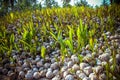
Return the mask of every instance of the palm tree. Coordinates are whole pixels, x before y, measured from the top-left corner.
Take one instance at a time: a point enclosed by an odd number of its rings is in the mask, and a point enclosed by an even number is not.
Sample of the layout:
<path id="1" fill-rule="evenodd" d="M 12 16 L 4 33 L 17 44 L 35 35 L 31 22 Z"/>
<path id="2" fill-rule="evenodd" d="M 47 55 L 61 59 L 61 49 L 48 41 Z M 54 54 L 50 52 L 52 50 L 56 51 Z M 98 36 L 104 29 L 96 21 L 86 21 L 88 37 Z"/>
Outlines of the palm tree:
<path id="1" fill-rule="evenodd" d="M 113 4 L 113 3 L 120 4 L 120 0 L 110 0 L 110 3 Z"/>

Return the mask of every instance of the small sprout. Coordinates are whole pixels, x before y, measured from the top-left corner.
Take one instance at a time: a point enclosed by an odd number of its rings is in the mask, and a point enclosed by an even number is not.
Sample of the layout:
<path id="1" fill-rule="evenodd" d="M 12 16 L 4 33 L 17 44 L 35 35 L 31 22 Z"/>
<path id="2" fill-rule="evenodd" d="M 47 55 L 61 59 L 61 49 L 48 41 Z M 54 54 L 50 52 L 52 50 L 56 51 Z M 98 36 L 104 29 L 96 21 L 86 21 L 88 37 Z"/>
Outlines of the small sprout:
<path id="1" fill-rule="evenodd" d="M 10 14 L 11 19 L 15 18 L 14 17 L 13 13 L 10 13 Z"/>
<path id="2" fill-rule="evenodd" d="M 42 46 L 41 49 L 41 57 L 45 59 L 46 50 L 45 46 Z"/>

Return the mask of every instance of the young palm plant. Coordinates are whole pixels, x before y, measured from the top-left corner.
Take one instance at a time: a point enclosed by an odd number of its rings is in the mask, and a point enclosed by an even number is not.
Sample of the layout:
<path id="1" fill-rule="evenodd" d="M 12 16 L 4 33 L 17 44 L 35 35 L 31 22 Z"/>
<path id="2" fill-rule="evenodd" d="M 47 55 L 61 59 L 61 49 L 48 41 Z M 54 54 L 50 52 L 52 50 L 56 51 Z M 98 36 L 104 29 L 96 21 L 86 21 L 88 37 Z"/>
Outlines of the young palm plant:
<path id="1" fill-rule="evenodd" d="M 78 28 L 77 29 L 77 34 L 76 32 L 77 36 L 77 40 L 78 44 L 77 51 L 81 50 L 79 49 L 81 48 L 87 44 L 88 40 L 88 32 L 87 25 L 83 26 L 82 20 L 80 18 L 80 23 Z"/>

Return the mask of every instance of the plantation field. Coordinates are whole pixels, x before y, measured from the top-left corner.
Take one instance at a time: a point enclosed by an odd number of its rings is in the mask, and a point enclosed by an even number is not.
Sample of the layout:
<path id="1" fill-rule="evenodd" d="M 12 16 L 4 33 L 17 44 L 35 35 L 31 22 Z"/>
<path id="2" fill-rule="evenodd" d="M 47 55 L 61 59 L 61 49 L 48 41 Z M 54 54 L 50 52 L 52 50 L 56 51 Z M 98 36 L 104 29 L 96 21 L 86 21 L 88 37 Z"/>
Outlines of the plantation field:
<path id="1" fill-rule="evenodd" d="M 0 18 L 0 74 L 1 80 L 119 80 L 120 78 L 120 5 L 112 5 L 107 7 L 103 6 L 98 8 L 82 7 L 60 8 L 45 9 L 39 10 L 26 10 L 19 12 L 10 12 L 5 16 Z"/>

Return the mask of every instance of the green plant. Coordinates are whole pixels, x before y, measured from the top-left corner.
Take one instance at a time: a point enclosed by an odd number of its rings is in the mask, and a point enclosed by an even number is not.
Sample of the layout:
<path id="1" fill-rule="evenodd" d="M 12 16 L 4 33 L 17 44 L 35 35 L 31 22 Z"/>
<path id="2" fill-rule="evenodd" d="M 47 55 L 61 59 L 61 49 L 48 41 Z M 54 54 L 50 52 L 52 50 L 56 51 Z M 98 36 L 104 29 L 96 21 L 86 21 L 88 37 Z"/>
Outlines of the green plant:
<path id="1" fill-rule="evenodd" d="M 23 30 L 24 28 L 24 32 L 22 38 L 22 39 L 29 44 L 30 44 L 32 37 L 32 33 L 31 35 L 29 31 L 27 31 L 24 27 Z"/>
<path id="2" fill-rule="evenodd" d="M 87 44 L 88 40 L 88 34 L 87 25 L 83 26 L 82 20 L 80 18 L 80 23 L 78 28 L 77 29 L 77 38 L 78 46 L 77 50 L 81 50 L 79 49 L 81 48 Z"/>
<path id="3" fill-rule="evenodd" d="M 93 50 L 95 44 L 97 43 L 97 39 L 94 38 L 95 33 L 95 29 L 93 29 L 89 31 L 89 42 L 90 48 L 93 52 L 94 48 Z"/>
<path id="4" fill-rule="evenodd" d="M 60 44 L 60 49 L 61 53 L 62 57 L 61 55 L 63 61 L 67 51 L 65 47 L 65 43 L 62 37 L 62 34 L 60 30 L 59 31 L 57 35 L 57 36 L 51 32 L 50 33 L 52 36 L 57 42 L 58 43 Z"/>
<path id="5" fill-rule="evenodd" d="M 65 40 L 66 45 L 68 45 L 72 53 L 74 53 L 74 49 L 73 42 L 73 38 L 74 30 L 69 26 L 68 25 L 69 31 L 69 39 Z"/>
<path id="6" fill-rule="evenodd" d="M 14 34 L 11 34 L 10 39 L 10 45 L 13 45 L 14 47 L 14 42 L 15 38 Z"/>
<path id="7" fill-rule="evenodd" d="M 41 46 L 41 56 L 44 60 L 45 58 L 46 50 L 45 46 Z"/>

